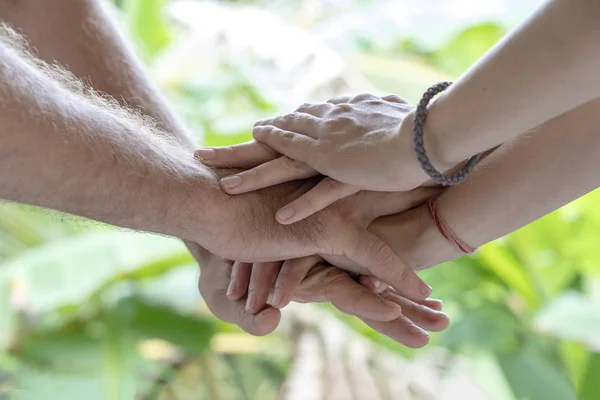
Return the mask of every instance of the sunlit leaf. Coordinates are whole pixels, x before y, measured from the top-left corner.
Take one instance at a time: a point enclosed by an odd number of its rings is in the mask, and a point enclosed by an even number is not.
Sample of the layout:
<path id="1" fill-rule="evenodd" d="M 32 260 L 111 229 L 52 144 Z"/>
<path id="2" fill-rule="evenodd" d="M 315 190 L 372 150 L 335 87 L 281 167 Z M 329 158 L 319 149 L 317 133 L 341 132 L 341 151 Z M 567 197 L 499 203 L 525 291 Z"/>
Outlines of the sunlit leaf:
<path id="1" fill-rule="evenodd" d="M 208 320 L 191 315 L 180 314 L 169 308 L 161 305 L 152 303 L 135 298 L 129 298 L 121 301 L 115 310 L 119 316 L 119 320 L 137 335 L 143 338 L 159 338 L 170 342 L 190 352 L 200 352 L 207 349 L 211 338 L 214 332 L 214 325 Z"/>
<path id="2" fill-rule="evenodd" d="M 586 374 L 583 380 L 579 394 L 579 400 L 594 400 L 600 398 L 600 353 L 594 353 L 590 358 L 587 365 Z"/>
<path id="3" fill-rule="evenodd" d="M 573 387 L 557 368 L 541 354 L 533 348 L 527 347 L 516 352 L 510 353 L 503 353 L 497 354 L 498 361 L 511 388 L 517 399 L 522 400 L 577 400 L 577 396 Z"/>
<path id="4" fill-rule="evenodd" d="M 134 39 L 142 48 L 145 54 L 152 56 L 156 54 L 170 43 L 172 39 L 172 35 L 170 27 L 167 23 L 163 14 L 164 7 L 168 0 L 124 0 L 121 5 L 125 13 L 129 27 Z"/>
<path id="5" fill-rule="evenodd" d="M 434 63 L 440 68 L 448 72 L 453 76 L 457 76 L 461 74 L 483 55 L 506 34 L 506 29 L 498 24 L 494 23 L 487 23 L 468 28 L 453 37 L 445 46 L 433 53 L 432 58 Z"/>
<path id="6" fill-rule="evenodd" d="M 0 265 L 0 270 L 6 269 L 25 290 L 25 304 L 28 309 L 35 312 L 49 311 L 66 305 L 85 301 L 95 292 L 109 283 L 120 279 L 139 278 L 156 274 L 190 261 L 190 257 L 183 244 L 176 240 L 153 235 L 116 231 L 103 231 L 68 238 L 31 249 Z"/>
<path id="7" fill-rule="evenodd" d="M 536 319 L 536 324 L 539 329 L 561 338 L 577 341 L 585 344 L 595 349 L 600 349 L 600 312 L 599 314 L 600 306 L 599 302 L 585 297 L 579 293 L 570 292 L 559 297 L 553 301 L 539 313 Z"/>

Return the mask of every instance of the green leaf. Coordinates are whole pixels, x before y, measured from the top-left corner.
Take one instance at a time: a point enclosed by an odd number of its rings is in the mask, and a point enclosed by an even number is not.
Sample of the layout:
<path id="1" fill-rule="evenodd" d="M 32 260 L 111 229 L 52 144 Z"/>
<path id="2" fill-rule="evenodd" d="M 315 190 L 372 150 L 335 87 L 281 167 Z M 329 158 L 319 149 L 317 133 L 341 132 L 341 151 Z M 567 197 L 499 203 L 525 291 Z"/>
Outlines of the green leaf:
<path id="1" fill-rule="evenodd" d="M 574 292 L 568 292 L 553 301 L 537 315 L 535 323 L 539 330 L 549 333 L 557 337 L 565 339 L 572 340 L 585 344 L 595 349 L 600 349 L 600 313 L 598 313 L 600 306 L 599 301 L 586 298 L 582 294 Z"/>
<path id="2" fill-rule="evenodd" d="M 126 15 L 129 29 L 133 36 L 133 39 L 139 44 L 146 55 L 151 57 L 155 55 L 171 43 L 172 39 L 172 34 L 169 26 L 163 14 L 163 9 L 168 0 L 124 0 L 122 7 Z"/>
<path id="3" fill-rule="evenodd" d="M 17 330 L 17 317 L 11 305 L 11 283 L 7 276 L 0 271 L 0 347 L 0 351 L 9 348 L 14 341 Z"/>
<path id="4" fill-rule="evenodd" d="M 587 371 L 586 375 L 583 381 L 579 395 L 581 400 L 593 400 L 600 399 L 600 353 L 593 353 L 588 362 Z"/>
<path id="5" fill-rule="evenodd" d="M 434 82 L 449 80 L 450 76 L 417 59 L 412 59 L 405 57 L 397 59 L 393 58 L 370 55 L 362 55 L 352 62 L 372 83 L 382 91 L 381 95 L 385 95 L 391 93 L 398 93 L 404 98 L 411 102 L 415 102 L 419 100 L 426 89 Z"/>
<path id="6" fill-rule="evenodd" d="M 0 270 L 5 269 L 26 291 L 25 303 L 28 310 L 35 312 L 46 312 L 71 304 L 79 304 L 87 300 L 96 292 L 107 285 L 119 280 L 130 279 L 139 279 L 160 274 L 169 269 L 190 261 L 190 257 L 183 244 L 179 241 L 154 235 L 117 231 L 101 231 L 68 238 L 31 249 L 0 265 Z"/>
<path id="7" fill-rule="evenodd" d="M 510 252 L 510 249 L 497 242 L 484 246 L 478 253 L 478 257 L 482 262 L 484 267 L 488 269 L 500 278 L 508 288 L 520 294 L 527 303 L 527 304 L 534 308 L 538 303 L 539 299 L 533 286 L 522 267 Z"/>
<path id="8" fill-rule="evenodd" d="M 562 374 L 557 367 L 550 362 L 538 351 L 531 347 L 526 348 L 514 353 L 503 353 L 497 354 L 499 364 L 516 398 L 520 400 L 578 400 L 574 388 Z"/>
<path id="9" fill-rule="evenodd" d="M 479 59 L 506 34 L 507 30 L 503 27 L 495 23 L 486 23 L 463 30 L 455 36 L 443 47 L 432 54 L 432 62 L 438 67 L 454 76 L 458 76 L 461 74 Z"/>
<path id="10" fill-rule="evenodd" d="M 179 346 L 189 352 L 201 352 L 207 349 L 215 330 L 214 324 L 208 320 L 191 315 L 182 315 L 167 307 L 149 302 L 136 298 L 130 298 L 121 300 L 115 310 L 119 315 L 120 320 L 125 324 L 138 336 L 144 338 L 160 338 Z"/>
<path id="11" fill-rule="evenodd" d="M 476 308 L 464 310 L 464 315 L 460 318 L 452 323 L 442 337 L 442 345 L 449 347 L 465 347 L 496 350 L 507 348 L 513 342 L 516 335 L 520 328 L 519 323 L 511 312 L 503 305 L 489 302 L 475 306 Z"/>

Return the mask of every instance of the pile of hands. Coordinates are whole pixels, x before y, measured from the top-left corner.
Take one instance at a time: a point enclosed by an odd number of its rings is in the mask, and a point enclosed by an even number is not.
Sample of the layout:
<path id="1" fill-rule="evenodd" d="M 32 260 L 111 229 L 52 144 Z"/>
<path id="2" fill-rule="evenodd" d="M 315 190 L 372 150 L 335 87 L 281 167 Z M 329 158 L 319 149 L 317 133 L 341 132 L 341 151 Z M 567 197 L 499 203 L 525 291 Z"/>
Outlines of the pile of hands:
<path id="1" fill-rule="evenodd" d="M 253 130 L 253 141 L 233 146 L 198 150 L 195 157 L 214 169 L 227 196 L 222 202 L 234 202 L 242 198 L 251 206 L 244 216 L 215 210 L 214 225 L 231 220 L 252 218 L 256 231 L 224 235 L 216 232 L 209 241 L 208 251 L 194 243 L 185 242 L 202 267 L 199 288 L 209 308 L 218 318 L 238 325 L 250 334 L 263 335 L 272 332 L 280 322 L 280 311 L 291 302 L 328 302 L 343 312 L 357 317 L 379 332 L 409 347 L 422 347 L 429 342 L 429 332 L 441 331 L 449 325 L 448 316 L 442 312 L 442 301 L 429 298 L 432 289 L 376 234 L 381 231 L 393 232 L 398 222 L 381 224 L 379 228 L 372 226 L 372 222 L 381 217 L 399 214 L 422 213 L 422 206 L 427 200 L 440 194 L 442 189 L 427 186 L 425 176 L 411 153 L 410 137 L 403 133 L 402 122 L 409 120 L 413 107 L 397 96 L 360 95 L 333 99 L 326 103 L 303 105 L 290 114 L 257 122 Z M 214 256 L 210 253 L 227 254 L 227 258 Z"/>

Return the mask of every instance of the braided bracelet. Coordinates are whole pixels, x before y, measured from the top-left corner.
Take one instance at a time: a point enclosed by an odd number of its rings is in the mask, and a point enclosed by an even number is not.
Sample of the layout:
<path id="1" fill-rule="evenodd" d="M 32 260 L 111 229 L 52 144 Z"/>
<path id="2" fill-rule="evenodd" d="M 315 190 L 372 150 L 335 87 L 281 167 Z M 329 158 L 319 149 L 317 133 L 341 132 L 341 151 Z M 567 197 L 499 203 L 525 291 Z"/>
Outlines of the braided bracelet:
<path id="1" fill-rule="evenodd" d="M 431 198 L 428 202 L 428 207 L 430 214 L 436 225 L 439 231 L 449 243 L 456 247 L 462 252 L 466 254 L 472 254 L 477 250 L 470 246 L 465 242 L 448 226 L 446 222 L 441 216 L 437 208 L 436 200 Z"/>
<path id="2" fill-rule="evenodd" d="M 432 164 L 427 155 L 424 146 L 423 134 L 424 128 L 424 124 L 427 113 L 427 108 L 429 103 L 434 96 L 451 86 L 452 82 L 441 82 L 432 86 L 425 92 L 416 109 L 413 120 L 414 124 L 413 133 L 414 148 L 419 162 L 423 170 L 437 183 L 444 186 L 448 186 L 455 185 L 464 181 L 481 157 L 481 153 L 469 158 L 467 162 L 461 170 L 454 174 L 450 175 L 445 175 L 437 170 Z"/>

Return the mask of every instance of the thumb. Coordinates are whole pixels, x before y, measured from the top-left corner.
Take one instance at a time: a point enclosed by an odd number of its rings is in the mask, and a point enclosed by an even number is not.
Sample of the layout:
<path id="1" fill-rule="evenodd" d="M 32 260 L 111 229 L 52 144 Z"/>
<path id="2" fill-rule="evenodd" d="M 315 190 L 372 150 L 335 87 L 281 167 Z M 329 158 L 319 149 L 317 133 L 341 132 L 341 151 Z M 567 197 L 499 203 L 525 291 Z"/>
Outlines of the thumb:
<path id="1" fill-rule="evenodd" d="M 363 229 L 359 229 L 354 235 L 350 235 L 351 241 L 344 246 L 347 251 L 347 257 L 361 265 L 369 269 L 374 276 L 389 284 L 401 294 L 408 298 L 418 300 L 425 300 L 431 293 L 431 287 L 419 278 L 414 271 L 407 266 L 393 251 L 386 243 L 373 234 Z"/>

